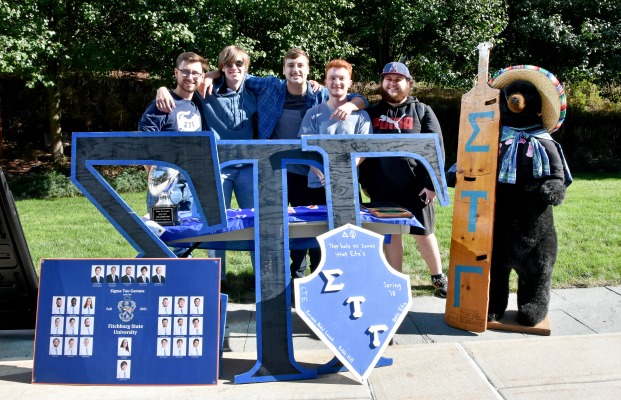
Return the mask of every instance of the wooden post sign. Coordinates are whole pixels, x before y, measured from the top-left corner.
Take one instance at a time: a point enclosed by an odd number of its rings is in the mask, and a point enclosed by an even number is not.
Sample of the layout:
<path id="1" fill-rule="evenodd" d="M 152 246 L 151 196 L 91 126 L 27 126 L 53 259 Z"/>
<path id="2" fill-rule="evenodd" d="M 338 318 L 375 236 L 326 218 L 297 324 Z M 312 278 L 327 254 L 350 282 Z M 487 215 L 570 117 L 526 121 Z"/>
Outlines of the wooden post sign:
<path id="1" fill-rule="evenodd" d="M 462 96 L 458 145 L 454 209 L 449 268 L 449 282 L 446 306 L 445 319 L 450 326 L 475 332 L 486 331 L 487 321 L 489 279 L 493 238 L 493 230 L 500 115 L 499 114 L 499 90 L 491 88 L 488 84 L 488 67 L 491 44 L 486 42 L 478 45 L 479 55 L 478 76 L 474 88 Z"/>

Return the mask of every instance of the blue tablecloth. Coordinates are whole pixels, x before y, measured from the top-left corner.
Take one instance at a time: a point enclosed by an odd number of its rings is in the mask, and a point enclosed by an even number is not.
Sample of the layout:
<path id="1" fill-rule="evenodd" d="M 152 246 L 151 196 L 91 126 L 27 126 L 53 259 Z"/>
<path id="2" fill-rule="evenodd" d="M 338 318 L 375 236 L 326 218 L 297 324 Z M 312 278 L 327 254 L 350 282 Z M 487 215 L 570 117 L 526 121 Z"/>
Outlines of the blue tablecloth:
<path id="1" fill-rule="evenodd" d="M 203 227 L 201 220 L 190 216 L 186 213 L 180 213 L 181 224 L 174 226 L 165 226 L 165 231 L 160 238 L 165 242 L 204 235 L 204 233 L 199 233 Z M 206 235 L 216 235 L 222 233 L 254 227 L 255 221 L 253 209 L 230 209 L 226 210 L 228 227 L 213 231 Z M 321 221 L 327 221 L 327 211 L 326 206 L 304 206 L 300 207 L 288 207 L 288 214 L 289 223 Z M 238 250 L 254 250 L 254 244 L 252 240 L 240 240 L 236 241 L 204 242 L 197 247 L 199 248 Z M 415 217 L 409 218 L 377 218 L 365 210 L 360 210 L 361 222 L 372 222 L 423 227 Z M 290 249 L 319 247 L 315 238 L 290 239 Z M 191 247 L 195 242 L 174 243 L 174 247 Z"/>

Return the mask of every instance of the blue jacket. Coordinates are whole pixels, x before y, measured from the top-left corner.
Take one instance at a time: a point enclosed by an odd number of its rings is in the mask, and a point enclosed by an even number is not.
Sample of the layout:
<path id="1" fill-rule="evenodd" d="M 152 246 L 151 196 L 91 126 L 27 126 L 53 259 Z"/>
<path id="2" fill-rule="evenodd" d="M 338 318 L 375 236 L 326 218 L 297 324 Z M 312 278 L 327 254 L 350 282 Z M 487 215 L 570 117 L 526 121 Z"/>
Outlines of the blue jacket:
<path id="1" fill-rule="evenodd" d="M 259 139 L 266 139 L 270 138 L 276 126 L 281 115 L 286 97 L 287 89 L 286 81 L 275 77 L 270 77 L 258 78 L 248 74 L 245 84 L 247 90 L 252 92 L 257 95 L 258 113 L 258 133 Z M 328 90 L 324 87 L 322 91 L 313 92 L 309 83 L 307 81 L 307 110 L 328 100 L 329 96 Z M 358 94 L 348 94 L 348 101 L 357 96 L 364 99 L 368 107 L 368 103 L 364 97 Z"/>
<path id="2" fill-rule="evenodd" d="M 224 83 L 224 76 L 214 81 L 214 86 L 212 94 L 203 99 L 196 93 L 194 95 L 194 100 L 202 106 L 202 112 L 204 119 L 204 125 L 214 132 L 217 138 L 223 140 L 244 140 L 253 139 L 254 127 L 253 120 L 257 111 L 257 99 L 254 93 L 245 90 L 245 81 L 237 92 L 223 93 L 218 93 Z"/>

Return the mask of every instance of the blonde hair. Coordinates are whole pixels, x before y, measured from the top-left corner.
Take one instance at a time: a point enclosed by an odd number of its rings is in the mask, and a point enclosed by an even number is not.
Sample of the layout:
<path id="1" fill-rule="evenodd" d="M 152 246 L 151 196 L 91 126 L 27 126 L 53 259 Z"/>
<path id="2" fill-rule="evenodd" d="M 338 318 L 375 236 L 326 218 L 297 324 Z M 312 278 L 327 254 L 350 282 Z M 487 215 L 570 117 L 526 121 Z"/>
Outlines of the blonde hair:
<path id="1" fill-rule="evenodd" d="M 250 64 L 250 58 L 248 54 L 244 50 L 237 46 L 230 45 L 226 47 L 219 53 L 217 65 L 218 69 L 223 70 L 226 64 L 234 64 L 237 60 L 241 58 L 247 70 Z"/>

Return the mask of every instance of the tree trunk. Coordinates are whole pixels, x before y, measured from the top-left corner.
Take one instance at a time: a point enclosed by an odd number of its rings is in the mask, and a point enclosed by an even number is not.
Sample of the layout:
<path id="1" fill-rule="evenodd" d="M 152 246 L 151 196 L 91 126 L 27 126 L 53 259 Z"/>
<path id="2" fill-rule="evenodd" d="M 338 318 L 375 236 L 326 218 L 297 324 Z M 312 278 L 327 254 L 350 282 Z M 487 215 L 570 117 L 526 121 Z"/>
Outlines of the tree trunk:
<path id="1" fill-rule="evenodd" d="M 391 47 L 391 43 L 390 43 L 392 32 L 388 27 L 380 26 L 378 31 L 376 35 L 377 41 L 377 46 L 375 50 L 376 66 L 376 70 L 382 71 L 384 66 L 388 63 L 395 60 L 391 59 L 392 55 L 390 53 Z"/>
<path id="2" fill-rule="evenodd" d="M 58 85 L 55 85 L 48 88 L 49 115 L 50 129 L 50 146 L 54 161 L 59 161 L 63 159 L 64 153 L 62 140 L 60 118 L 61 114 L 60 93 L 60 89 Z"/>

